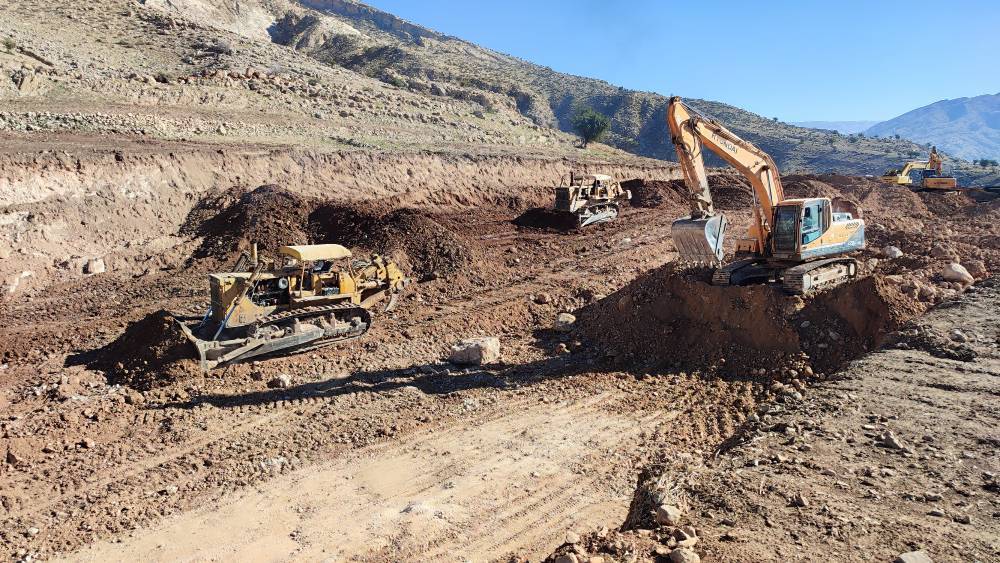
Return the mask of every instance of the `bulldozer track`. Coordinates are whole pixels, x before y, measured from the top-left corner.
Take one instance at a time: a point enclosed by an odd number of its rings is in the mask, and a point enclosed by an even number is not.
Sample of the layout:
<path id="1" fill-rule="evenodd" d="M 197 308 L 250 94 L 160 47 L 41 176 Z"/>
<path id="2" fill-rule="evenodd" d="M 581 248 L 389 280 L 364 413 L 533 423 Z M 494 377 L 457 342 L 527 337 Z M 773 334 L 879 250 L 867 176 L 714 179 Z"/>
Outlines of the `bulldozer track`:
<path id="1" fill-rule="evenodd" d="M 366 321 L 370 323 L 371 317 L 370 312 L 362 307 L 351 303 L 339 303 L 327 305 L 314 306 L 284 311 L 263 317 L 254 322 L 253 325 L 260 326 L 279 323 L 291 319 L 300 318 L 307 318 L 322 315 L 328 313 L 346 312 L 355 310 L 362 314 Z"/>

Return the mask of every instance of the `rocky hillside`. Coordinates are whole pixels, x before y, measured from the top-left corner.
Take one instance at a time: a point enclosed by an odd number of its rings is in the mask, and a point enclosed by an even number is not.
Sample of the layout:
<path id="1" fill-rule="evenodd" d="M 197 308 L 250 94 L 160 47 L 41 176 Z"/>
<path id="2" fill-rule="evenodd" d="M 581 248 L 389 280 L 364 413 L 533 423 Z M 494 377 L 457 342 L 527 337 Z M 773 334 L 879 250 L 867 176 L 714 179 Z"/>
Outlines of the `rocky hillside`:
<path id="1" fill-rule="evenodd" d="M 627 153 L 656 158 L 674 158 L 664 122 L 666 99 L 658 94 L 624 89 L 599 80 L 564 74 L 421 27 L 352 0 L 139 0 L 65 1 L 56 6 L 37 0 L 24 0 L 3 8 L 0 37 L 9 38 L 0 51 L 0 131 L 32 133 L 67 132 L 204 142 L 241 142 L 350 150 L 400 150 L 608 157 Z M 926 148 L 908 141 L 847 136 L 780 123 L 719 102 L 687 100 L 769 151 L 784 170 L 873 174 L 926 152 Z M 604 143 L 582 150 L 575 146 L 568 122 L 576 107 L 590 106 L 612 117 L 612 127 Z M 955 169 L 963 182 L 999 180 L 994 173 L 959 162 Z"/>
<path id="2" fill-rule="evenodd" d="M 644 156 L 665 159 L 674 159 L 664 120 L 666 98 L 660 94 L 624 89 L 600 80 L 566 74 L 427 29 L 353 0 L 251 0 L 240 3 L 241 10 L 230 10 L 221 0 L 147 0 L 147 3 L 183 17 L 197 17 L 250 38 L 264 38 L 299 51 L 332 66 L 342 67 L 413 92 L 478 103 L 483 107 L 477 115 L 487 115 L 502 109 L 514 110 L 537 126 L 571 132 L 570 119 L 577 107 L 591 107 L 611 117 L 612 126 L 604 141 L 611 146 Z M 687 102 L 725 123 L 742 136 L 768 150 L 782 168 L 791 171 L 835 171 L 874 175 L 897 163 L 923 154 L 927 148 L 905 140 L 839 135 L 829 131 L 798 127 L 768 119 L 723 103 L 692 99 Z M 960 163 L 955 170 L 964 180 L 981 177 L 984 171 Z"/>
<path id="3" fill-rule="evenodd" d="M 888 136 L 896 135 L 922 143 L 930 143 L 951 154 L 967 160 L 1000 159 L 1000 93 L 939 101 L 903 114 L 897 117 L 870 127 L 866 133 L 870 135 Z"/>

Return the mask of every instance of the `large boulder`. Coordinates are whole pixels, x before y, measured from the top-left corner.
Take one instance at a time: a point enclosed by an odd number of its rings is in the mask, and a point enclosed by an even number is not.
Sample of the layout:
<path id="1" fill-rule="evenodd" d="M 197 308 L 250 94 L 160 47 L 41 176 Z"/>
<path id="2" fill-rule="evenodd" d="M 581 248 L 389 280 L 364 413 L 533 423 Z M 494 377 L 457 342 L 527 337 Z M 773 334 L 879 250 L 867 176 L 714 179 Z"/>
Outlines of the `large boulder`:
<path id="1" fill-rule="evenodd" d="M 943 280 L 960 283 L 963 285 L 971 285 L 975 280 L 968 270 L 960 264 L 956 263 L 950 263 L 944 267 L 941 273 Z"/>
<path id="2" fill-rule="evenodd" d="M 449 361 L 455 364 L 480 365 L 496 363 L 500 360 L 500 345 L 499 338 L 495 337 L 477 337 L 462 340 L 452 346 L 450 352 Z"/>

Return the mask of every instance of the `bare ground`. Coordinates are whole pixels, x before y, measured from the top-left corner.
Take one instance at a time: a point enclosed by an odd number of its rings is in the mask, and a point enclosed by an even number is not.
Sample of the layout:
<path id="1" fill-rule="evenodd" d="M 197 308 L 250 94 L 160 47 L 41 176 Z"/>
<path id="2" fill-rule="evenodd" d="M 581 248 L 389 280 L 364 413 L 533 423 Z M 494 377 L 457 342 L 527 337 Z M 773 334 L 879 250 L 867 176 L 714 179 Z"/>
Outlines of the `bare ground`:
<path id="1" fill-rule="evenodd" d="M 2 351 L 0 449 L 6 456 L 0 468 L 0 538 L 4 552 L 19 560 L 30 557 L 98 560 L 327 557 L 374 561 L 545 558 L 569 532 L 618 527 L 627 518 L 639 471 L 670 457 L 703 468 L 687 493 L 706 557 L 786 557 L 796 547 L 802 559 L 823 559 L 832 549 L 817 523 L 783 506 L 786 493 L 802 487 L 819 519 L 828 518 L 803 466 L 785 462 L 746 469 L 744 456 L 770 461 L 773 452 L 748 453 L 772 439 L 800 435 L 755 432 L 781 422 L 852 379 L 810 387 L 840 371 L 836 364 L 798 382 L 802 404 L 774 385 L 794 385 L 787 366 L 808 364 L 808 356 L 763 372 L 719 369 L 719 357 L 708 357 L 704 366 L 675 368 L 683 353 L 654 363 L 616 362 L 583 334 L 551 330 L 559 311 L 605 310 L 634 287 L 644 288 L 675 257 L 668 227 L 680 210 L 672 196 L 655 206 L 627 209 L 619 221 L 578 232 L 515 226 L 513 221 L 538 199 L 499 205 L 503 190 L 460 192 L 460 199 L 441 185 L 437 207 L 413 206 L 416 223 L 446 230 L 473 257 L 455 272 L 418 283 L 396 312 L 381 317 L 372 332 L 358 342 L 309 354 L 235 366 L 205 376 L 179 363 L 146 391 L 123 386 L 94 361 L 131 323 L 159 309 L 198 309 L 205 298 L 204 271 L 229 256 L 197 258 L 204 236 L 166 231 L 178 240 L 160 267 L 141 269 L 126 261 L 103 275 L 54 277 L 8 301 L 0 314 Z M 882 193 L 863 179 L 810 179 L 808 189 L 831 190 L 859 201 L 884 242 L 907 241 L 911 260 L 879 260 L 876 249 L 866 253 L 866 271 L 890 283 L 894 298 L 907 298 L 914 312 L 963 294 L 935 276 L 945 258 L 928 256 L 936 243 L 996 267 L 996 252 L 980 242 L 979 224 L 988 223 L 997 211 L 953 198 L 945 209 L 925 195 Z M 443 362 L 448 346 L 460 338 L 490 334 L 502 337 L 503 363 L 469 370 Z M 843 434 L 838 420 L 890 410 L 853 406 L 869 396 L 860 388 L 844 406 L 816 412 L 814 424 Z M 939 240 L 906 232 L 901 212 L 920 221 L 943 221 L 949 233 Z M 761 541 L 757 508 L 774 504 L 767 521 L 790 530 L 788 539 Z M 860 559 L 896 551 L 901 542 L 875 535 L 861 541 Z M 981 532 L 941 519 L 974 554 L 987 554 Z M 741 475 L 787 468 L 786 482 L 751 497 L 760 480 Z M 749 539 L 735 546 L 722 542 L 722 506 Z M 739 289 L 727 299 L 793 304 L 795 299 Z M 204 190 L 168 216 L 178 230 L 199 199 L 216 193 Z M 942 444 L 958 443 L 968 422 L 936 428 Z M 849 345 L 830 336 L 805 331 L 812 350 Z M 862 499 L 872 518 L 899 519 L 896 508 Z M 266 382 L 280 372 L 292 376 L 292 388 L 270 389 Z M 940 385 L 941 401 L 960 401 L 962 391 Z M 925 352 L 895 350 L 885 353 L 918 362 Z M 995 347 L 996 330 L 983 328 L 981 346 Z M 841 480 L 859 466 L 829 463 Z M 991 522 L 987 505 L 973 512 L 974 522 Z M 719 338 L 739 328 L 726 323 L 713 329 Z M 643 546 L 654 535 L 625 530 Z M 905 425 L 898 433 L 907 444 L 918 441 Z M 409 259 L 422 260 L 412 247 L 399 248 Z M 819 442 L 797 457 L 824 451 Z M 738 186 L 727 204 L 739 208 Z M 732 218 L 739 225 L 748 218 L 736 209 Z M 309 188 L 297 192 L 312 198 L 322 193 Z M 929 337 L 907 337 L 926 348 Z M 59 221 L 58 207 L 43 220 Z M 944 508 L 958 514 L 957 498 Z M 869 457 L 885 453 L 863 445 Z M 847 337 L 850 323 L 836 327 Z"/>

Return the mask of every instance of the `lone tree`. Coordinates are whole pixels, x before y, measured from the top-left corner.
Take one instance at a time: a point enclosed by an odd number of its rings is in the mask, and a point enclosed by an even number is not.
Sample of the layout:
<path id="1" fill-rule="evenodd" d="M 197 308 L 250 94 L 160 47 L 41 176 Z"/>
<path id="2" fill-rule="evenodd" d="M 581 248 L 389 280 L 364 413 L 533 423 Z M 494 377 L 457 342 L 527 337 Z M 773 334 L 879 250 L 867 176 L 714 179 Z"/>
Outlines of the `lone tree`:
<path id="1" fill-rule="evenodd" d="M 584 148 L 591 142 L 599 139 L 605 132 L 610 124 L 610 119 L 606 116 L 589 108 L 580 108 L 574 115 L 571 120 L 572 127 L 582 139 Z"/>

